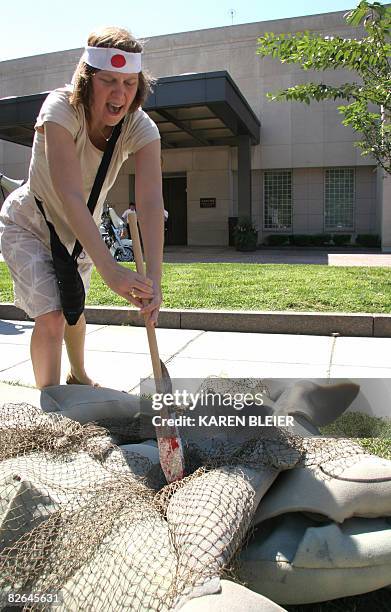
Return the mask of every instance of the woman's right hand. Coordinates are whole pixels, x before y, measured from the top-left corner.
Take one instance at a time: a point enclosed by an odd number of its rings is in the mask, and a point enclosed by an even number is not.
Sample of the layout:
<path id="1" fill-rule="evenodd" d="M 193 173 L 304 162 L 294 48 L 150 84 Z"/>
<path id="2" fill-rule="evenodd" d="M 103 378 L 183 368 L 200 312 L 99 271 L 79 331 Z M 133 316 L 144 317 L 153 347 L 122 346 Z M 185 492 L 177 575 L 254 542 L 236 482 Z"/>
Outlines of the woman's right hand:
<path id="1" fill-rule="evenodd" d="M 152 300 L 154 293 L 152 280 L 144 276 L 130 270 L 113 261 L 114 266 L 110 267 L 109 271 L 102 275 L 108 287 L 116 293 L 137 307 L 141 309 L 144 305 L 142 300 Z"/>

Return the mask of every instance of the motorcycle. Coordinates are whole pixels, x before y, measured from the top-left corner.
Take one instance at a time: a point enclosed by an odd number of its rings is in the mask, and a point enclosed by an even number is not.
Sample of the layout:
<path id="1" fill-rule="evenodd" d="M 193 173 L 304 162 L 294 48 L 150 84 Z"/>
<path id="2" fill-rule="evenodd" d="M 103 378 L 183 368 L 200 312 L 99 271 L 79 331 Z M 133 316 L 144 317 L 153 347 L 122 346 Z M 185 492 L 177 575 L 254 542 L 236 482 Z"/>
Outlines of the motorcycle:
<path id="1" fill-rule="evenodd" d="M 123 236 L 126 234 L 126 225 L 113 208 L 109 204 L 104 204 L 99 230 L 102 238 L 116 261 L 121 262 L 133 262 L 134 258 L 132 240 Z"/>

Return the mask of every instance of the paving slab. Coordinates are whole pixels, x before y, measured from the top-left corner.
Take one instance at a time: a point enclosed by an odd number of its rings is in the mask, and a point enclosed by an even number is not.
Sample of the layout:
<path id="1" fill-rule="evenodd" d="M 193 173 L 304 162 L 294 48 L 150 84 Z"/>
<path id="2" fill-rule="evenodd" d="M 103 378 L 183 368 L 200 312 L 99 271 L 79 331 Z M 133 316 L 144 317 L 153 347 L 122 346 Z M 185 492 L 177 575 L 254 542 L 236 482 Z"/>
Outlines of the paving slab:
<path id="1" fill-rule="evenodd" d="M 8 368 L 0 372 L 0 380 L 3 382 L 8 382 L 17 385 L 35 387 L 35 380 L 31 361 L 28 357 L 26 361 Z M 65 379 L 69 369 L 69 367 L 66 353 L 64 349 L 61 370 L 61 384 L 65 384 Z"/>
<path id="2" fill-rule="evenodd" d="M 230 360 L 235 362 L 246 361 L 251 361 L 316 365 L 329 363 L 334 339 L 329 337 L 287 335 L 279 334 L 232 333 L 228 332 L 206 332 L 194 340 L 180 353 L 180 357 Z"/>
<path id="3" fill-rule="evenodd" d="M 25 345 L 29 345 L 32 332 L 33 331 L 34 323 L 29 321 L 0 320 L 0 330 L 1 344 Z"/>
<path id="4" fill-rule="evenodd" d="M 344 254 L 328 253 L 328 265 L 335 266 L 347 266 L 352 267 L 356 266 L 375 267 L 391 267 L 391 255 L 378 253 L 374 254 L 356 253 Z"/>
<path id="5" fill-rule="evenodd" d="M 86 339 L 86 350 L 95 350 L 138 353 L 149 354 L 147 335 L 144 327 L 118 326 L 107 326 L 102 327 L 93 334 L 89 334 Z M 156 335 L 160 353 L 170 355 L 179 351 L 204 332 L 196 330 L 185 330 L 156 328 Z"/>
<path id="6" fill-rule="evenodd" d="M 274 363 L 258 361 L 248 361 L 244 360 L 240 361 L 219 359 L 195 358 L 188 358 L 176 357 L 166 364 L 172 379 L 179 378 L 203 379 L 210 376 L 226 378 L 288 378 L 292 377 L 307 378 L 328 378 L 328 364 L 322 364 L 314 365 L 310 364 L 297 364 L 276 362 Z"/>
<path id="7" fill-rule="evenodd" d="M 38 407 L 40 406 L 40 399 L 41 393 L 38 389 L 30 387 L 9 384 L 0 382 L 0 402 L 3 403 L 7 402 L 12 403 L 26 403 Z"/>
<path id="8" fill-rule="evenodd" d="M 106 386 L 114 389 L 127 391 L 140 384 L 140 379 L 150 376 L 152 369 L 149 356 L 140 354 L 126 353 L 109 353 L 98 351 L 86 351 L 85 356 L 86 371 L 102 386 Z M 11 367 L 0 372 L 0 380 L 4 382 L 10 382 L 14 384 L 34 386 L 35 382 L 31 361 L 27 359 L 24 363 Z M 65 350 L 63 350 L 62 359 L 60 384 L 65 384 L 66 377 L 69 371 L 69 361 Z"/>
<path id="9" fill-rule="evenodd" d="M 22 345 L 12 344 L 7 344 L 3 346 L 0 355 L 0 378 L 3 371 L 9 368 L 17 365 L 22 364 L 30 359 L 29 351 L 28 347 Z"/>
<path id="10" fill-rule="evenodd" d="M 342 337 L 337 339 L 333 353 L 331 364 L 334 366 L 340 365 L 363 366 L 373 368 L 379 368 L 386 369 L 391 368 L 391 338 L 373 338 L 369 339 L 361 338 L 352 338 Z"/>
<path id="11" fill-rule="evenodd" d="M 0 381 L 4 382 L 8 382 L 12 384 L 29 386 L 33 387 L 35 386 L 35 382 L 31 360 L 27 358 L 25 361 L 16 365 L 11 365 L 11 366 L 0 371 Z"/>
<path id="12" fill-rule="evenodd" d="M 24 345 L 29 345 L 34 327 L 34 321 L 0 320 L 0 332 L 1 344 Z M 87 326 L 87 335 L 91 334 L 105 327 L 101 325 L 94 325 L 92 324 Z"/>
<path id="13" fill-rule="evenodd" d="M 351 365 L 347 366 L 331 366 L 330 371 L 330 378 L 345 378 L 351 380 L 351 378 L 378 378 L 376 379 L 391 378 L 391 368 L 373 368 L 366 366 L 362 366 Z"/>
<path id="14" fill-rule="evenodd" d="M 390 378 L 391 380 L 391 368 L 380 368 L 367 366 L 351 365 L 336 365 L 330 367 L 330 378 L 346 378 L 350 380 L 353 378 L 375 378 L 379 379 Z"/>
<path id="15" fill-rule="evenodd" d="M 151 361 L 149 355 L 130 353 L 117 353 L 113 352 L 108 355 L 99 351 L 86 351 L 85 360 L 86 366 L 86 370 L 93 379 L 97 381 L 100 385 L 123 391 L 130 391 L 139 385 L 141 379 L 151 376 L 152 370 Z"/>

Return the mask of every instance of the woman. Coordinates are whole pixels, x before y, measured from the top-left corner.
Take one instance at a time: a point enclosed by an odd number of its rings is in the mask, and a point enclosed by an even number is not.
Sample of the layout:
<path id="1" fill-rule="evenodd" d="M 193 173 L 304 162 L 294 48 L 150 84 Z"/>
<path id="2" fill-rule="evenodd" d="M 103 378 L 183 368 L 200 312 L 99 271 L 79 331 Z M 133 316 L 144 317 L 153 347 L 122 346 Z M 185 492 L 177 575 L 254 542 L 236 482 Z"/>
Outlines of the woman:
<path id="1" fill-rule="evenodd" d="M 50 235 L 46 221 L 37 204 L 38 200 L 48 221 L 52 223 L 63 245 L 71 254 L 77 238 L 84 249 L 78 260 L 78 269 L 86 291 L 89 285 L 93 263 L 109 288 L 140 309 L 148 325 L 156 325 L 161 301 L 161 275 L 163 244 L 163 209 L 160 158 L 160 137 L 156 126 L 141 108 L 151 88 L 152 79 L 141 68 L 141 44 L 125 29 L 109 27 L 89 35 L 88 43 L 73 78 L 73 85 L 53 91 L 46 99 L 37 118 L 28 183 L 11 194 L 4 204 L 0 214 L 1 249 L 14 281 L 15 304 L 24 309 L 35 322 L 31 343 L 31 356 L 37 388 L 60 383 L 62 340 L 66 343 L 71 368 L 67 383 L 93 384 L 84 367 L 85 319 L 83 314 L 75 325 L 67 325 L 62 311 L 50 247 Z M 106 195 L 116 178 L 122 164 L 132 152 L 135 157 L 136 193 L 138 213 L 147 267 L 147 278 L 127 269 L 115 262 L 101 238 L 97 227 Z M 106 145 L 114 128 L 123 119 L 123 123 L 93 216 L 86 205 Z"/>

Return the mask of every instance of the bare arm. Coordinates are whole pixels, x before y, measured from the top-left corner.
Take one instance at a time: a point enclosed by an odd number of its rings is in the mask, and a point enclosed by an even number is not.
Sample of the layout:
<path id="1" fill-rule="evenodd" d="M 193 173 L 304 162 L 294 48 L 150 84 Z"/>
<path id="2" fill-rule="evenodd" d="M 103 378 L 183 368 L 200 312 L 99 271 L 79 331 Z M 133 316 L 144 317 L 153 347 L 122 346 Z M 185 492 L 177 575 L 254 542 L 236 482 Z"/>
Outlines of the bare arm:
<path id="1" fill-rule="evenodd" d="M 45 122 L 45 145 L 50 175 L 56 192 L 63 203 L 68 223 L 72 231 L 92 259 L 98 271 L 112 290 L 136 305 L 140 306 L 139 302 L 130 298 L 129 293 L 134 287 L 141 293 L 138 297 L 151 298 L 150 280 L 124 268 L 115 262 L 101 238 L 97 227 L 87 207 L 83 192 L 81 168 L 72 136 L 64 127 L 52 122 Z"/>
<path id="2" fill-rule="evenodd" d="M 152 279 L 154 287 L 154 297 L 152 301 L 142 312 L 148 313 L 151 322 L 156 323 L 159 309 L 161 304 L 161 282 L 164 235 L 164 213 L 162 191 L 161 159 L 160 140 L 155 140 L 141 148 L 135 155 L 136 183 L 136 201 L 137 213 L 142 236 L 145 256 L 147 277 Z"/>

